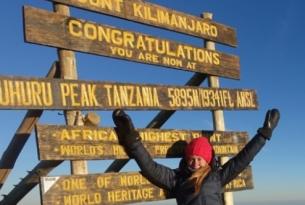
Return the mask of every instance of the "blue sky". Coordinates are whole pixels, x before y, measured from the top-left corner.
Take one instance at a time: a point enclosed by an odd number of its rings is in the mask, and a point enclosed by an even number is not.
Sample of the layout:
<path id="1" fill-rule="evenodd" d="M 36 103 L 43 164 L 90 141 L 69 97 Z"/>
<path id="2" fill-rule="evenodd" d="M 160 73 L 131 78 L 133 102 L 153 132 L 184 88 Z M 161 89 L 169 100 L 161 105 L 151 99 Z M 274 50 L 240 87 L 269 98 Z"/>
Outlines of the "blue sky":
<path id="1" fill-rule="evenodd" d="M 237 30 L 238 48 L 233 48 L 216 44 L 216 49 L 222 52 L 234 54 L 240 57 L 241 71 L 241 80 L 220 79 L 221 87 L 232 88 L 246 88 L 255 89 L 258 95 L 259 107 L 257 111 L 224 111 L 226 130 L 237 131 L 248 131 L 250 136 L 254 135 L 257 129 L 262 124 L 266 109 L 277 107 L 281 112 L 281 120 L 272 139 L 264 148 L 252 164 L 253 170 L 254 189 L 249 191 L 234 192 L 235 204 L 258 204 L 291 201 L 305 201 L 304 191 L 305 187 L 305 165 L 303 157 L 305 153 L 304 125 L 305 83 L 305 38 L 305 2 L 301 0 L 279 1 L 247 0 L 218 1 L 212 0 L 199 1 L 195 0 L 176 0 L 172 1 L 152 0 L 151 2 L 194 15 L 199 15 L 203 12 L 213 12 L 215 21 L 233 27 Z M 53 61 L 57 59 L 56 49 L 48 47 L 25 43 L 23 37 L 22 6 L 27 5 L 45 9 L 52 10 L 51 3 L 43 0 L 19 0 L 17 1 L 2 1 L 0 9 L 0 46 L 0 75 L 39 77 L 45 76 Z M 192 73 L 91 55 L 80 53 L 76 54 L 79 79 L 86 80 L 100 80 L 124 82 L 182 85 L 191 77 Z M 134 23 L 81 10 L 71 9 L 71 15 L 77 17 L 122 28 L 141 32 L 198 46 L 203 46 L 203 41 L 197 38 Z M 26 171 L 32 169 L 38 162 L 35 139 L 33 134 L 18 159 L 14 169 L 0 193 L 7 194 L 19 180 L 26 175 Z M 210 111 L 178 111 L 162 128 L 191 129 L 213 129 Z M 0 121 L 0 154 L 3 153 L 19 125 L 26 111 L 6 110 L 0 110 Z M 137 128 L 141 128 L 147 125 L 157 112 L 153 111 L 129 111 Z M 60 111 L 46 111 L 39 123 L 52 124 L 63 124 L 64 121 Z M 89 162 L 89 173 L 103 172 L 111 161 Z M 37 187 L 19 204 L 39 204 L 39 193 Z M 102 126 L 114 126 L 111 117 L 111 111 L 98 112 L 102 119 Z M 53 171 L 50 175 L 69 175 L 69 163 L 65 163 Z M 177 160 L 161 160 L 172 168 L 177 166 Z M 134 163 L 129 163 L 123 171 L 138 170 Z M 176 204 L 172 201 L 163 204 Z M 147 204 L 161 204 L 157 202 Z"/>

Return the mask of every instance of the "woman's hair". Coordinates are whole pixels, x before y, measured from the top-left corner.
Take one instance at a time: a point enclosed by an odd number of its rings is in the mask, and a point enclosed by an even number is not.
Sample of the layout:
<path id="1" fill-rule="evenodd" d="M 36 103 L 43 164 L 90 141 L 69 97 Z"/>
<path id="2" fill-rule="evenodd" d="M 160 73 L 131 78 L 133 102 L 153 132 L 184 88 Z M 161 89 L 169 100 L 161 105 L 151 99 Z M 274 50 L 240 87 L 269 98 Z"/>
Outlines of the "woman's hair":
<path id="1" fill-rule="evenodd" d="M 193 173 L 189 178 L 189 182 L 190 180 L 193 184 L 194 182 L 195 193 L 193 194 L 197 194 L 199 192 L 204 179 L 209 173 L 211 170 L 211 166 L 210 164 L 213 158 L 213 149 L 207 137 L 201 137 L 193 139 L 187 145 L 185 149 L 185 157 L 186 159 L 191 156 L 194 155 L 202 157 L 207 163 L 205 166 L 201 167 L 195 171 Z"/>
<path id="2" fill-rule="evenodd" d="M 198 194 L 202 185 L 204 178 L 208 175 L 211 170 L 211 166 L 207 164 L 205 166 L 201 167 L 194 172 L 189 178 L 189 182 L 190 181 L 194 183 L 195 193 L 193 194 Z"/>

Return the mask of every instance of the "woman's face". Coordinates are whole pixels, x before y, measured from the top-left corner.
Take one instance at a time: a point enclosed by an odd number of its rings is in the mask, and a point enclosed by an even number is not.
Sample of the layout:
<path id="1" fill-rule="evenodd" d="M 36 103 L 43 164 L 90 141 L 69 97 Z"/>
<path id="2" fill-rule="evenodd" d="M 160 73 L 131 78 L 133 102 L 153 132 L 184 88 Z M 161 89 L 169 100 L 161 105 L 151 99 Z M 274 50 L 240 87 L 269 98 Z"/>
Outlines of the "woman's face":
<path id="1" fill-rule="evenodd" d="M 192 155 L 188 157 L 187 160 L 187 164 L 191 169 L 196 170 L 199 168 L 203 167 L 207 165 L 207 163 L 204 158 L 201 157 L 196 155 Z"/>

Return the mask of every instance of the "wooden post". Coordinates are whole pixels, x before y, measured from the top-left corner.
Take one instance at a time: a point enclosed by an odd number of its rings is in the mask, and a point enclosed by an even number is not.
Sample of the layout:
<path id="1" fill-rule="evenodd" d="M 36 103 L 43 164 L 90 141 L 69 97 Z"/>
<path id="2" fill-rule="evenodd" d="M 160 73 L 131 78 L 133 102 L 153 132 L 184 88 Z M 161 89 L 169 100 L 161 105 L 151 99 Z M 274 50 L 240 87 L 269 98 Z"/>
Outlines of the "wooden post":
<path id="1" fill-rule="evenodd" d="M 61 77 L 64 79 L 78 79 L 76 67 L 76 62 L 74 52 L 67 50 L 62 49 L 58 49 L 58 54 L 60 66 L 61 73 Z M 79 111 L 65 111 L 65 116 L 66 124 L 69 125 L 83 125 L 83 122 L 81 118 L 81 112 Z M 85 161 L 77 160 L 75 161 L 71 161 L 71 174 L 86 174 L 88 173 L 87 162 Z M 70 16 L 70 12 L 69 7 L 61 4 L 54 3 L 54 11 L 58 13 L 63 15 Z"/>
<path id="2" fill-rule="evenodd" d="M 213 121 L 214 130 L 219 131 L 225 131 L 225 125 L 223 111 L 221 110 L 214 110 L 216 111 L 212 111 Z M 210 87 L 215 88 L 219 88 L 220 86 L 219 82 L 219 78 L 215 76 L 210 76 L 208 79 L 209 88 Z M 231 192 L 225 192 L 224 195 L 224 201 L 225 205 L 232 205 L 234 204 L 233 197 L 233 193 Z M 205 47 L 210 50 L 215 50 L 215 43 L 211 41 L 205 41 Z M 208 12 L 204 12 L 206 13 L 203 13 L 203 18 L 212 20 L 213 16 L 213 14 Z M 226 157 L 222 157 L 220 158 L 221 164 L 224 164 L 230 158 Z"/>

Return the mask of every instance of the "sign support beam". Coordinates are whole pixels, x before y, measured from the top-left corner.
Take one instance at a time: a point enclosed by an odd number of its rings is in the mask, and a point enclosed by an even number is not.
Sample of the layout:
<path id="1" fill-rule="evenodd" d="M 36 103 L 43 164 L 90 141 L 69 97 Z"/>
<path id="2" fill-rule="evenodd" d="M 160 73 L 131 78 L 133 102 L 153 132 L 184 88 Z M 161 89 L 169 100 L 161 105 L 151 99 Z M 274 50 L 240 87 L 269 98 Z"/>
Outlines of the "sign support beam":
<path id="1" fill-rule="evenodd" d="M 213 125 L 215 130 L 218 131 L 225 131 L 225 126 L 223 110 L 214 110 L 212 111 L 213 121 Z M 209 76 L 208 80 L 209 86 L 210 87 L 214 88 L 218 88 L 220 87 L 219 78 L 215 76 Z M 224 194 L 224 199 L 225 205 L 233 205 L 233 193 L 231 192 L 227 192 L 225 193 Z M 205 46 L 207 49 L 211 50 L 215 50 L 215 43 L 211 41 L 206 41 Z M 203 15 L 204 19 L 208 19 L 212 20 L 213 16 L 213 14 L 211 13 L 205 12 L 207 13 L 203 13 Z M 221 163 L 223 164 L 230 159 L 227 157 L 221 157 Z"/>
<path id="2" fill-rule="evenodd" d="M 58 49 L 58 54 L 60 65 L 61 73 L 61 77 L 64 79 L 76 79 L 78 78 L 77 74 L 76 63 L 74 52 L 67 50 L 62 49 Z M 65 117 L 67 126 L 68 125 L 83 125 L 80 119 L 81 115 L 81 111 L 65 111 Z M 71 161 L 71 173 L 74 174 L 87 174 L 88 170 L 86 161 L 78 160 L 74 160 L 76 161 Z M 55 12 L 63 15 L 70 16 L 70 14 L 69 7 L 61 4 L 54 3 L 54 10 Z"/>

